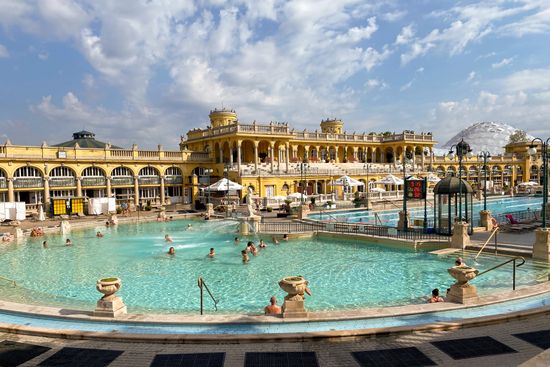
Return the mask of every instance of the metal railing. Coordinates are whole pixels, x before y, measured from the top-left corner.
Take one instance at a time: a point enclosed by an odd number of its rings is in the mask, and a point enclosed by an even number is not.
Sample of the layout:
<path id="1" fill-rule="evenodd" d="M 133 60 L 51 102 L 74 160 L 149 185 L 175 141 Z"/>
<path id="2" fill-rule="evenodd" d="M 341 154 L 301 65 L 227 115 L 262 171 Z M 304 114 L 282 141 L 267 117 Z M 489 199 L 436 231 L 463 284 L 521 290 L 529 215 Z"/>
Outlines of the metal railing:
<path id="1" fill-rule="evenodd" d="M 516 267 L 520 267 L 521 266 L 525 263 L 525 259 L 523 257 L 519 256 L 508 260 L 500 264 L 490 268 L 484 271 L 479 273 L 476 278 L 484 274 L 501 267 L 511 262 L 513 262 L 513 290 L 517 289 L 516 288 Z M 521 260 L 521 263 L 516 265 L 516 260 Z"/>
<path id="2" fill-rule="evenodd" d="M 0 276 L 0 280 L 3 280 L 12 284 L 13 287 L 16 287 L 17 285 L 16 281 L 2 276 Z"/>
<path id="3" fill-rule="evenodd" d="M 499 224 L 510 224 L 510 221 L 505 217 L 511 215 L 513 219 L 519 222 L 531 222 L 540 221 L 541 215 L 541 209 L 533 210 L 528 209 L 528 210 L 517 211 L 497 214 L 493 216 Z"/>
<path id="4" fill-rule="evenodd" d="M 477 259 L 483 250 L 489 242 L 494 235 L 495 239 L 495 255 L 497 252 L 497 238 L 496 233 L 498 232 L 499 228 L 500 227 L 495 227 L 491 234 L 479 251 L 475 257 L 474 256 L 474 261 L 477 260 Z"/>
<path id="5" fill-rule="evenodd" d="M 202 277 L 198 277 L 198 286 L 200 289 L 200 314 L 203 315 L 203 309 L 204 301 L 203 303 L 204 294 L 203 289 L 206 289 L 207 292 L 214 303 L 215 310 L 217 311 L 217 305 L 219 301 L 220 300 L 216 300 L 205 282 L 204 281 Z"/>

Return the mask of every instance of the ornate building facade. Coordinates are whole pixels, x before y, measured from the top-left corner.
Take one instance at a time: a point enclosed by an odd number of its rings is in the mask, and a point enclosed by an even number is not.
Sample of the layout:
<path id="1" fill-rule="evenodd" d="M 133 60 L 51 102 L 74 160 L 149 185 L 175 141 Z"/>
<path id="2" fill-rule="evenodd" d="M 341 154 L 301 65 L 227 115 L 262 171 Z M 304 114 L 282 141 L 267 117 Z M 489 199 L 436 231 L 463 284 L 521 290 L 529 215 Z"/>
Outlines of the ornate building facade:
<path id="1" fill-rule="evenodd" d="M 141 203 L 192 203 L 199 196 L 199 189 L 225 176 L 252 189 L 260 196 L 282 196 L 303 190 L 310 194 L 325 194 L 334 191 L 333 180 L 345 174 L 362 181 L 371 187 L 375 181 L 390 173 L 400 174 L 404 158 L 409 172 L 421 177 L 431 172 L 441 176 L 458 173 L 458 160 L 434 155 L 432 147 L 437 143 L 431 134 L 406 131 L 399 133 L 349 133 L 344 130 L 344 123 L 337 119 L 322 120 L 318 131 L 295 130 L 286 123 L 241 123 L 234 110 L 222 109 L 210 111 L 208 128 L 190 130 L 181 141 L 179 151 L 165 151 L 161 145 L 155 150 L 141 150 L 135 145 L 129 150 L 96 141 L 93 133 L 83 131 L 74 134 L 73 140 L 53 146 L 17 146 L 7 142 L 0 147 L 0 201 L 25 201 L 29 210 L 56 197 L 97 197 L 114 196 L 120 201 L 130 201 L 137 205 Z M 504 187 L 532 180 L 541 181 L 541 158 L 527 156 L 528 143 L 507 145 L 505 154 L 493 157 L 488 163 L 487 177 L 497 186 Z M 484 179 L 483 161 L 476 157 L 464 159 L 462 175 L 475 184 Z"/>

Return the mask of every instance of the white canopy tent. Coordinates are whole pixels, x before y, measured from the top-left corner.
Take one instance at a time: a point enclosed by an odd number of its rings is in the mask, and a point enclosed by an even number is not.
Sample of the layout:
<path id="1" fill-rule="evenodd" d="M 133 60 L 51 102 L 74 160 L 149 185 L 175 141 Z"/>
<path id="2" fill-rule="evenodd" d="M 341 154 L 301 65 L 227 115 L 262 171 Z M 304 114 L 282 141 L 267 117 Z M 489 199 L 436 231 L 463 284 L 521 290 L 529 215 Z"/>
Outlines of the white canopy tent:
<path id="1" fill-rule="evenodd" d="M 242 190 L 243 186 L 226 178 L 222 178 L 222 179 L 211 185 L 205 188 L 205 191 L 233 191 Z"/>
<path id="2" fill-rule="evenodd" d="M 346 175 L 341 177 L 334 181 L 333 180 L 333 185 L 343 186 L 347 187 L 351 187 L 364 186 L 364 183 Z"/>
<path id="3" fill-rule="evenodd" d="M 377 181 L 375 181 L 376 184 L 393 185 L 403 185 L 404 183 L 405 182 L 401 179 L 391 174 L 390 174 Z"/>
<path id="4" fill-rule="evenodd" d="M 440 181 L 441 179 L 435 175 L 433 174 L 431 174 L 427 176 L 427 181 L 431 183 L 436 183 Z"/>
<path id="5" fill-rule="evenodd" d="M 303 197 L 305 199 L 307 199 L 308 196 L 305 193 L 303 194 L 299 192 L 295 192 L 290 194 L 287 196 L 287 199 L 301 199 Z"/>

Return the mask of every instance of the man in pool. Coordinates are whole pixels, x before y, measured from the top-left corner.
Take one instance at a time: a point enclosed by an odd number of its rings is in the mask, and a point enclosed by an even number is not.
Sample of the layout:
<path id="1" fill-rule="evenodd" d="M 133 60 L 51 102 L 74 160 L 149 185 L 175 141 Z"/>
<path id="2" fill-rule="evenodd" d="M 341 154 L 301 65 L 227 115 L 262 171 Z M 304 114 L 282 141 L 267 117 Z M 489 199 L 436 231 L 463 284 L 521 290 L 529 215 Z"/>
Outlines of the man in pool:
<path id="1" fill-rule="evenodd" d="M 68 238 L 67 237 L 65 244 L 67 246 L 71 246 L 73 245 L 72 241 Z"/>
<path id="2" fill-rule="evenodd" d="M 170 247 L 167 253 L 169 255 L 175 255 L 175 249 L 174 247 Z"/>
<path id="3" fill-rule="evenodd" d="M 246 250 L 243 250 L 241 251 L 242 261 L 244 264 L 249 262 L 249 257 Z"/>
<path id="4" fill-rule="evenodd" d="M 455 261 L 455 266 L 460 267 L 462 267 L 466 266 L 466 265 L 461 257 L 457 257 L 457 259 Z"/>
<path id="5" fill-rule="evenodd" d="M 235 237 L 234 240 L 234 245 L 238 245 L 240 243 L 240 239 L 237 237 Z"/>
<path id="6" fill-rule="evenodd" d="M 215 257 L 215 252 L 214 248 L 210 248 L 210 252 L 208 253 L 208 257 L 213 258 Z"/>
<path id="7" fill-rule="evenodd" d="M 266 306 L 264 309 L 265 316 L 266 315 L 276 315 L 281 314 L 282 311 L 280 306 L 277 305 L 277 300 L 275 296 L 272 296 L 270 299 L 270 305 Z"/>
<path id="8" fill-rule="evenodd" d="M 47 248 L 48 246 L 48 245 L 47 241 L 43 241 L 42 246 L 43 248 Z"/>
<path id="9" fill-rule="evenodd" d="M 272 239 L 273 244 L 278 245 L 279 243 L 279 242 L 275 236 L 273 236 Z"/>
<path id="10" fill-rule="evenodd" d="M 173 240 L 169 234 L 166 234 L 165 237 L 165 241 L 171 243 L 173 242 Z"/>
<path id="11" fill-rule="evenodd" d="M 283 236 L 283 240 L 286 241 L 288 241 L 288 234 L 284 234 Z"/>
<path id="12" fill-rule="evenodd" d="M 104 236 L 99 230 L 96 234 L 97 235 L 95 236 L 100 238 Z"/>

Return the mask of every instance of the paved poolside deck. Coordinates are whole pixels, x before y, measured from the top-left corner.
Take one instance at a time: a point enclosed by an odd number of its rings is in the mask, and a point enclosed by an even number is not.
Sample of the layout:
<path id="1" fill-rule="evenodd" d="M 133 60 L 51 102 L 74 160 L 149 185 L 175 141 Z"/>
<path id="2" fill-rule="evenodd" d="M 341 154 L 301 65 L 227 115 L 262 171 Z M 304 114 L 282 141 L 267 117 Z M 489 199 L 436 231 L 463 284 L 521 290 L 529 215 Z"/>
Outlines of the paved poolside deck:
<path id="1" fill-rule="evenodd" d="M 33 366 L 99 366 L 122 367 L 161 366 L 160 362 L 168 357 L 159 355 L 168 355 L 206 353 L 224 353 L 220 356 L 187 356 L 187 363 L 191 359 L 195 363 L 183 364 L 186 358 L 181 356 L 172 356 L 172 366 L 214 367 L 219 366 L 231 367 L 256 366 L 294 366 L 288 362 L 288 357 L 302 359 L 300 366 L 340 367 L 375 366 L 392 366 L 403 360 L 408 361 L 407 365 L 423 365 L 414 363 L 432 361 L 427 365 L 450 366 L 546 366 L 550 365 L 550 352 L 543 349 L 550 345 L 550 333 L 545 333 L 517 336 L 513 335 L 550 330 L 550 314 L 511 322 L 488 326 L 449 331 L 421 332 L 387 337 L 347 339 L 333 339 L 318 341 L 268 343 L 210 344 L 152 344 L 52 339 L 48 338 L 0 333 L 0 365 L 28 367 Z M 97 349 L 107 351 L 118 351 L 104 360 L 93 358 Z M 351 353 L 364 352 L 356 355 L 363 358 L 364 364 L 359 364 Z M 6 343 L 6 341 L 28 344 L 44 348 L 35 348 L 19 344 Z M 263 363 L 253 364 L 255 358 L 263 357 Z M 268 364 L 271 358 L 278 358 L 278 364 Z M 17 354 L 17 350 L 25 349 L 26 353 Z M 249 353 L 280 353 L 259 355 Z"/>

